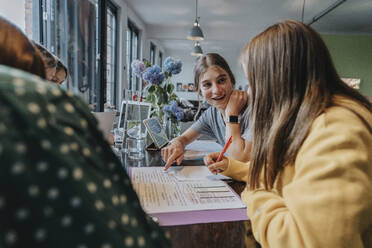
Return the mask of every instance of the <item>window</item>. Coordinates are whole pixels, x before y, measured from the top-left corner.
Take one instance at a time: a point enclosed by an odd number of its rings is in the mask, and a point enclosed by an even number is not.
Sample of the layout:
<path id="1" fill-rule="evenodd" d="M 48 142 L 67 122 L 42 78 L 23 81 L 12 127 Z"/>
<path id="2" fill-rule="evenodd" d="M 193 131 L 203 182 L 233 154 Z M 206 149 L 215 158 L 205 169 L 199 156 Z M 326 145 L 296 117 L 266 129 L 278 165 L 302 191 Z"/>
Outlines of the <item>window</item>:
<path id="1" fill-rule="evenodd" d="M 97 111 L 104 111 L 104 105 L 111 107 L 116 106 L 117 76 L 116 78 L 117 58 L 117 8 L 112 4 L 110 0 L 38 0 L 25 0 L 25 19 L 27 20 L 25 29 L 28 36 L 45 46 L 49 50 L 60 58 L 67 67 L 69 74 L 65 83 L 62 87 L 72 90 L 83 98 L 90 105 L 92 110 Z"/>
<path id="2" fill-rule="evenodd" d="M 156 46 L 151 42 L 150 43 L 150 61 L 152 65 L 155 65 Z"/>
<path id="3" fill-rule="evenodd" d="M 32 25 L 32 35 L 34 38 L 37 31 L 39 37 L 39 41 L 53 53 L 58 56 L 67 67 L 69 72 L 69 75 L 63 87 L 73 90 L 85 99 L 85 101 L 91 105 L 93 110 L 98 110 L 98 105 L 99 87 L 97 87 L 97 70 L 98 60 L 96 48 L 97 47 L 96 32 L 96 20 L 99 4 L 86 0 L 74 1 L 76 0 L 42 0 L 33 2 L 32 20 L 34 21 Z M 40 22 L 35 21 L 35 18 L 39 18 Z M 39 29 L 37 24 L 40 24 Z"/>
<path id="4" fill-rule="evenodd" d="M 159 65 L 162 69 L 163 67 L 163 56 L 162 52 L 159 51 Z"/>
<path id="5" fill-rule="evenodd" d="M 127 54 L 127 80 L 128 86 L 127 84 L 127 89 L 134 90 L 140 90 L 139 79 L 134 76 L 133 75 L 131 65 L 132 61 L 139 59 L 139 31 L 137 27 L 129 20 L 128 19 L 127 40 L 126 48 Z"/>
<path id="6" fill-rule="evenodd" d="M 40 42 L 40 30 L 41 26 L 40 9 L 40 3 L 39 1 L 25 0 L 25 32 L 28 37 L 29 38 L 35 40 L 36 42 Z"/>
<path id="7" fill-rule="evenodd" d="M 117 89 L 116 68 L 117 60 L 116 56 L 117 52 L 117 29 L 116 25 L 117 21 L 117 14 L 116 7 L 110 2 L 108 2 L 107 9 L 107 26 L 106 49 L 107 49 L 106 56 L 106 69 L 105 98 L 104 96 L 105 102 L 105 107 L 114 108 L 116 105 L 116 93 Z"/>

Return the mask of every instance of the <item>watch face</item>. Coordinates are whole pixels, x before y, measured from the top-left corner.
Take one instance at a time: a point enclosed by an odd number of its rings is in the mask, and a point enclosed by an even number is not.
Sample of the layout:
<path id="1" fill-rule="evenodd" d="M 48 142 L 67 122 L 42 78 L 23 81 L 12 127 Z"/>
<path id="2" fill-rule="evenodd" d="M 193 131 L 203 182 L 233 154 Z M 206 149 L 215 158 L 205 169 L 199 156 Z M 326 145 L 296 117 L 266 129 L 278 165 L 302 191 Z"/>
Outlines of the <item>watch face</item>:
<path id="1" fill-rule="evenodd" d="M 227 122 L 232 123 L 238 123 L 238 116 L 229 116 L 229 121 Z"/>

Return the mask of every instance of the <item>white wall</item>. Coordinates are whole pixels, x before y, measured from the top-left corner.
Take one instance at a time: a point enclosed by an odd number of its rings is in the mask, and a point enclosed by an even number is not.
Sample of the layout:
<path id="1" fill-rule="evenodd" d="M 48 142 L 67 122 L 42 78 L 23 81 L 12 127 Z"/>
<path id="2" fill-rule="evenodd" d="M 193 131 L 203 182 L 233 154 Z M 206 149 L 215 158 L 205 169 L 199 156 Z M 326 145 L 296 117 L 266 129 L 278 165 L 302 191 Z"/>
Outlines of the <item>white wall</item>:
<path id="1" fill-rule="evenodd" d="M 12 1 L 6 0 L 0 0 L 0 16 L 2 16 L 9 20 L 18 26 L 21 30 L 25 31 L 25 0 L 10 0 Z"/>

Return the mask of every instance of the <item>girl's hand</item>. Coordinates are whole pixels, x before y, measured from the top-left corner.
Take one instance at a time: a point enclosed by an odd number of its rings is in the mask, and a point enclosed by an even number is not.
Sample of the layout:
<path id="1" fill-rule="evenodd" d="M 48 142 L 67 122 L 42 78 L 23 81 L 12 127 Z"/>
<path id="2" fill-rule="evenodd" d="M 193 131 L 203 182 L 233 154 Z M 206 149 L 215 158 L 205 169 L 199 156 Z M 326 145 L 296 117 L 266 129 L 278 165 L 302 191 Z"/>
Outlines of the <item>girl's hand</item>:
<path id="1" fill-rule="evenodd" d="M 217 174 L 222 172 L 226 170 L 228 167 L 228 160 L 224 155 L 222 158 L 220 162 L 216 162 L 217 159 L 220 153 L 219 152 L 215 152 L 207 155 L 203 158 L 205 164 L 208 168 L 213 174 Z"/>
<path id="2" fill-rule="evenodd" d="M 240 113 L 243 107 L 247 104 L 248 96 L 246 91 L 244 91 L 234 90 L 230 96 L 229 101 L 226 107 L 225 112 L 225 117 L 227 117 L 233 115 L 238 116 Z"/>
<path id="3" fill-rule="evenodd" d="M 161 155 L 164 162 L 165 160 L 166 164 L 163 170 L 167 170 L 175 161 L 177 164 L 178 165 L 180 165 L 183 159 L 184 155 L 184 148 L 181 142 L 177 141 L 178 140 L 173 140 L 170 145 L 161 149 Z"/>

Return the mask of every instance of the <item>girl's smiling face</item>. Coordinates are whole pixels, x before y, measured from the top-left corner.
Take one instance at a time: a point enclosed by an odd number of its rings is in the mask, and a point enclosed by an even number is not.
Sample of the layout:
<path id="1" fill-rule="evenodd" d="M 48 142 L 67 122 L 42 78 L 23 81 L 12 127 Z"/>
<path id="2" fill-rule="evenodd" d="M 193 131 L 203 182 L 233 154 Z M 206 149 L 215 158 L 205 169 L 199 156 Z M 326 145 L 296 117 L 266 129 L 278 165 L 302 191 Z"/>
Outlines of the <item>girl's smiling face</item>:
<path id="1" fill-rule="evenodd" d="M 199 86 L 201 94 L 205 98 L 208 103 L 220 110 L 224 110 L 228 104 L 230 96 L 233 91 L 233 86 L 230 78 L 228 74 L 225 70 L 218 66 L 209 67 L 205 73 L 201 75 L 200 80 Z"/>

